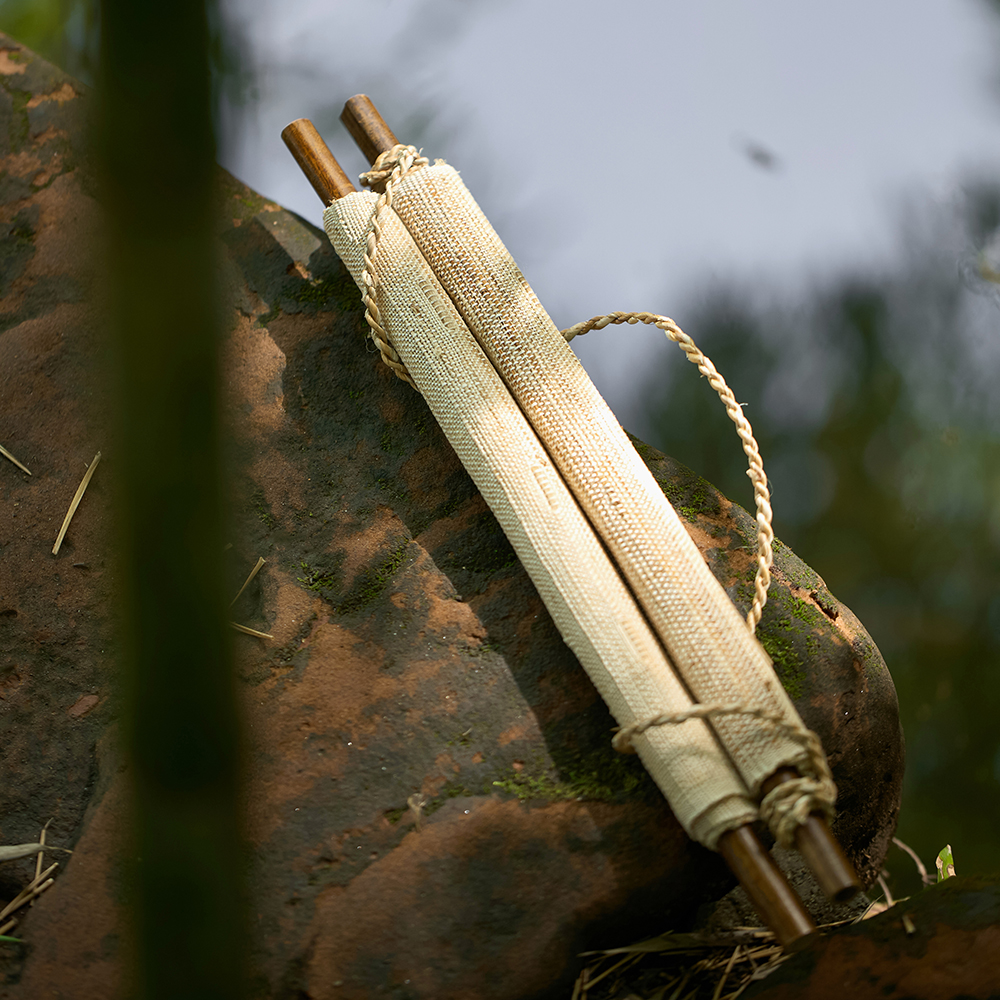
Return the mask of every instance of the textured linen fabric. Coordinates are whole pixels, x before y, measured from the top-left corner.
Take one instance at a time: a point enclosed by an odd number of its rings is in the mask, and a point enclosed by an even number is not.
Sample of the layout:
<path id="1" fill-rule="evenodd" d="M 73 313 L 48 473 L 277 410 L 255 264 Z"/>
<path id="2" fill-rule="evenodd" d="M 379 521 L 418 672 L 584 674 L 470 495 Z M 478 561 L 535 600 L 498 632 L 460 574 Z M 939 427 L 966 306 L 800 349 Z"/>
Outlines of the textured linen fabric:
<path id="1" fill-rule="evenodd" d="M 409 172 L 393 189 L 393 206 L 426 260 L 516 400 L 645 611 L 687 687 L 700 703 L 735 702 L 779 714 L 791 724 L 802 721 L 777 679 L 770 658 L 750 632 L 578 360 L 549 317 L 454 168 L 440 163 Z M 714 727 L 753 795 L 776 769 L 791 765 L 812 776 L 809 756 L 800 745 L 759 720 L 739 715 L 712 720 Z"/>
<path id="2" fill-rule="evenodd" d="M 627 725 L 662 710 L 683 711 L 692 704 L 659 643 L 539 440 L 394 211 L 387 210 L 380 216 L 383 228 L 374 263 L 379 283 L 377 295 L 383 323 L 416 385 L 511 542 L 562 635 L 588 673 L 620 725 Z M 634 740 L 636 750 L 688 834 L 713 849 L 721 834 L 758 818 L 746 788 L 706 723 L 693 719 L 680 725 L 657 728 Z M 324 213 L 324 226 L 336 250 L 361 288 L 364 250 L 378 196 L 360 191 L 334 202 Z"/>

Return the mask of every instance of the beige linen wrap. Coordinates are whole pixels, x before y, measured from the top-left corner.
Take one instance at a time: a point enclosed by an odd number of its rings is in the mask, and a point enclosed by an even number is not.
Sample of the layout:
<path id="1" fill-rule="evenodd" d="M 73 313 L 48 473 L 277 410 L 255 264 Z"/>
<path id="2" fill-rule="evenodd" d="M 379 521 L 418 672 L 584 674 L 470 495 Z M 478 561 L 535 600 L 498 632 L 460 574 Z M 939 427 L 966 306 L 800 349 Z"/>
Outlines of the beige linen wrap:
<path id="1" fill-rule="evenodd" d="M 682 712 L 693 705 L 667 657 L 542 443 L 397 215 L 388 208 L 381 214 L 382 234 L 377 247 L 378 300 L 384 326 L 411 377 L 516 551 L 565 641 L 575 653 L 620 725 L 625 726 L 664 710 Z M 758 818 L 746 787 L 705 722 L 692 719 L 679 725 L 659 727 L 633 739 L 635 748 L 688 835 L 714 849 L 721 834 Z M 336 201 L 324 212 L 324 226 L 335 249 L 361 288 L 365 247 L 378 197 L 374 193 L 356 192 Z"/>
<path id="2" fill-rule="evenodd" d="M 394 186 L 392 205 L 420 251 L 516 401 L 642 607 L 689 691 L 700 704 L 735 703 L 781 716 L 791 727 L 803 724 L 777 678 L 770 659 L 708 567 L 702 555 L 618 423 L 455 170 L 444 163 L 413 169 Z M 760 795 L 761 784 L 780 767 L 795 766 L 807 778 L 820 778 L 801 744 L 748 714 L 713 718 L 712 724 L 754 798 Z M 628 691 L 628 681 L 616 679 L 620 691 Z M 641 717 L 637 702 L 630 709 Z"/>

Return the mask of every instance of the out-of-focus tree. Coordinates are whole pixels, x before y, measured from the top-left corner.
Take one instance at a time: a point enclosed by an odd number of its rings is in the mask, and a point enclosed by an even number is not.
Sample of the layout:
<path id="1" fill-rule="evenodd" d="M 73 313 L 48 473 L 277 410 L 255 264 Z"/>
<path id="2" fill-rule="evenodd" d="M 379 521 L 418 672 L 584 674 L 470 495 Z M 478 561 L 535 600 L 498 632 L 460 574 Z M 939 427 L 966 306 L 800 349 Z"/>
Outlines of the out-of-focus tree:
<path id="1" fill-rule="evenodd" d="M 0 0 L 0 30 L 27 46 L 85 83 L 92 84 L 96 76 L 98 37 L 98 3 L 94 0 Z"/>
<path id="2" fill-rule="evenodd" d="M 772 483 L 776 530 L 860 617 L 879 644 L 897 684 L 909 754 L 899 835 L 929 858 L 946 842 L 954 844 L 960 872 L 995 870 L 995 833 L 1000 818 L 1000 554 L 1000 284 L 1000 184 L 974 180 L 947 206 L 912 201 L 902 208 L 901 260 L 885 273 L 837 276 L 792 302 L 733 285 L 706 288 L 682 324 L 724 373 L 753 423 Z M 670 364 L 650 388 L 648 409 L 656 443 L 745 505 L 751 501 L 742 452 L 715 396 L 682 360 Z"/>
<path id="3" fill-rule="evenodd" d="M 100 22 L 98 0 L 0 0 L 0 30 L 28 47 L 84 83 L 94 85 L 97 75 Z M 220 97 L 224 97 L 230 106 L 240 106 L 255 95 L 255 79 L 239 24 L 234 18 L 228 18 L 220 0 L 207 0 L 206 9 L 209 26 L 209 58 L 213 89 L 213 109 L 218 107 Z"/>

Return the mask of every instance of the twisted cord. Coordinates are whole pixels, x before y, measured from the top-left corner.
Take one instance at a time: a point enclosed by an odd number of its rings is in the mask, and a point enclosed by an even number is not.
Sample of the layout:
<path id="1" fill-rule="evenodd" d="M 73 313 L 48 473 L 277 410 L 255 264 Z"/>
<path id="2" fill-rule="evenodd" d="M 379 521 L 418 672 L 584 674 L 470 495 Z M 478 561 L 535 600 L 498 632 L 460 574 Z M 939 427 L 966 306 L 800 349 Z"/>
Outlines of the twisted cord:
<path id="1" fill-rule="evenodd" d="M 780 714 L 735 703 L 720 702 L 693 706 L 679 713 L 660 713 L 620 729 L 612 740 L 613 748 L 622 753 L 636 753 L 631 740 L 651 728 L 662 725 L 678 725 L 693 719 L 709 720 L 730 715 L 744 715 L 757 718 L 802 747 L 809 759 L 805 768 L 809 773 L 779 784 L 764 796 L 758 807 L 761 818 L 773 832 L 779 844 L 786 847 L 793 846 L 796 831 L 813 811 L 821 811 L 828 820 L 833 820 L 837 790 L 819 737 L 800 722 L 790 722 Z"/>
<path id="2" fill-rule="evenodd" d="M 602 329 L 608 325 L 626 323 L 633 325 L 638 322 L 656 326 L 684 351 L 687 357 L 709 381 L 726 407 L 728 416 L 734 423 L 748 461 L 747 474 L 753 485 L 757 527 L 757 569 L 755 574 L 753 603 L 746 617 L 747 626 L 753 635 L 761 618 L 771 580 L 770 570 L 773 562 L 773 544 L 772 511 L 766 474 L 752 428 L 731 390 L 712 362 L 669 317 L 643 312 L 615 312 L 585 321 L 562 331 L 564 338 L 569 341 L 594 329 Z"/>
<path id="3" fill-rule="evenodd" d="M 381 217 L 384 211 L 391 209 L 393 189 L 407 174 L 429 163 L 413 146 L 397 145 L 379 155 L 370 171 L 360 175 L 361 185 L 381 188 L 367 237 L 362 276 L 365 318 L 370 328 L 372 338 L 384 363 L 400 378 L 416 389 L 417 388 L 400 357 L 391 343 L 382 323 L 381 313 L 377 302 L 378 280 L 375 265 L 378 244 L 382 233 Z"/>

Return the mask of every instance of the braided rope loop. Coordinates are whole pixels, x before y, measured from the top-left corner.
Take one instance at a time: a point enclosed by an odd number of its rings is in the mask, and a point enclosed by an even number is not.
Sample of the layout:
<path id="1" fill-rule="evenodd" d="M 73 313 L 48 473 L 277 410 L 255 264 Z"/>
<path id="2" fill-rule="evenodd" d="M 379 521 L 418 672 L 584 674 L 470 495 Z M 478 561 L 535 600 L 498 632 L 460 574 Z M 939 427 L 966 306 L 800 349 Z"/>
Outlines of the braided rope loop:
<path id="1" fill-rule="evenodd" d="M 730 388 L 712 362 L 682 330 L 670 318 L 646 312 L 614 312 L 585 321 L 560 332 L 567 341 L 596 329 L 602 329 L 609 325 L 642 323 L 658 327 L 684 351 L 687 358 L 705 376 L 724 404 L 729 417 L 734 423 L 748 461 L 747 474 L 753 485 L 757 527 L 757 569 L 755 577 L 753 603 L 746 617 L 747 627 L 753 635 L 761 618 L 771 580 L 770 570 L 773 563 L 773 543 L 772 512 L 768 484 L 758 446 L 750 424 Z"/>

